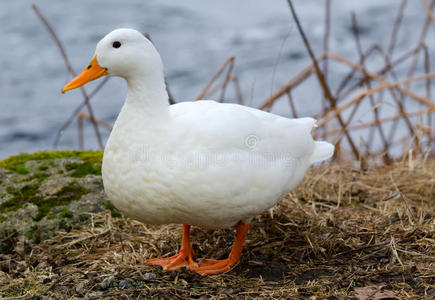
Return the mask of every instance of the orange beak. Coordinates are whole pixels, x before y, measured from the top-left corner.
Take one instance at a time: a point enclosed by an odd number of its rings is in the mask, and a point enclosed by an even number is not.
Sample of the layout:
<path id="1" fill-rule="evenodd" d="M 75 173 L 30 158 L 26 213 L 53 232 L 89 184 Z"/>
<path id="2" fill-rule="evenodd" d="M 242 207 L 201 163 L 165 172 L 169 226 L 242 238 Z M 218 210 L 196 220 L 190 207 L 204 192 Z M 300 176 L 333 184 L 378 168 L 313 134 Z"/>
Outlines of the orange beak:
<path id="1" fill-rule="evenodd" d="M 102 67 L 98 64 L 97 58 L 95 55 L 93 58 L 86 68 L 78 75 L 68 83 L 62 88 L 62 93 L 65 93 L 66 91 L 78 88 L 84 85 L 89 82 L 99 78 L 103 76 L 107 75 L 107 69 Z"/>

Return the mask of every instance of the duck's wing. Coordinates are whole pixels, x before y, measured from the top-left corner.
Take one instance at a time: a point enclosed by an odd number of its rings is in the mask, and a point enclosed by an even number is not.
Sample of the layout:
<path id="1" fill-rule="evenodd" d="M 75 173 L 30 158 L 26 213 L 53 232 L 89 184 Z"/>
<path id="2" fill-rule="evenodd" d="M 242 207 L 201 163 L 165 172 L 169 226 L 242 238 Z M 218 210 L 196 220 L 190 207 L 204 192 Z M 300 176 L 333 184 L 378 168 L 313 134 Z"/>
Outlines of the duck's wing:
<path id="1" fill-rule="evenodd" d="M 170 112 L 178 127 L 173 129 L 180 133 L 184 132 L 185 144 L 221 152 L 234 150 L 255 152 L 259 155 L 280 155 L 297 159 L 306 158 L 311 162 L 317 162 L 330 157 L 333 151 L 333 146 L 328 143 L 322 143 L 314 142 L 310 133 L 316 121 L 311 118 L 290 119 L 259 110 L 235 104 L 225 104 L 203 100 L 195 102 L 183 102 L 170 106 Z"/>

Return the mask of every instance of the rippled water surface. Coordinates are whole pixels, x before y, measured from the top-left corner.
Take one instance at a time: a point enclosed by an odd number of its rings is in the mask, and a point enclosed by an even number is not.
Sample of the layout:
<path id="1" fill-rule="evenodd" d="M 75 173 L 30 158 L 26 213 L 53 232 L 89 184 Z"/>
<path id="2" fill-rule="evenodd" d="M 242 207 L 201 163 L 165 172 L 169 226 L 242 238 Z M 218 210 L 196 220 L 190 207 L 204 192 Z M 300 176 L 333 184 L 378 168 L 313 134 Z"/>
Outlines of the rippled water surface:
<path id="1" fill-rule="evenodd" d="M 287 37 L 277 69 L 274 82 L 274 90 L 308 64 L 309 59 L 291 20 L 286 1 L 237 0 L 203 1 L 199 0 L 177 1 L 161 0 L 157 1 L 141 0 L 117 1 L 113 0 L 75 1 L 22 0 L 0 2 L 0 35 L 2 39 L 0 55 L 0 158 L 21 152 L 29 152 L 52 148 L 54 135 L 82 99 L 78 90 L 61 96 L 60 89 L 70 78 L 57 48 L 31 8 L 31 3 L 35 2 L 53 25 L 64 44 L 75 70 L 80 70 L 91 60 L 97 41 L 113 29 L 121 27 L 131 27 L 150 33 L 164 61 L 166 76 L 176 100 L 193 99 L 216 70 L 230 54 L 236 55 L 236 72 L 239 77 L 246 102 L 254 107 L 270 95 L 273 69 L 283 40 Z M 358 1 L 332 0 L 332 30 L 330 44 L 330 49 L 356 61 L 356 52 L 350 24 L 350 13 L 355 10 L 361 27 L 362 46 L 367 47 L 375 42 L 386 46 L 400 1 L 392 0 L 377 1 L 373 0 Z M 293 1 L 315 51 L 319 54 L 322 48 L 324 13 L 324 1 L 317 0 Z M 114 77 L 92 101 L 97 117 L 112 124 L 125 98 L 126 88 L 123 81 Z M 416 42 L 418 36 L 414 33 L 420 29 L 425 16 L 421 1 L 409 1 L 400 38 L 396 50 L 397 56 Z M 300 87 L 294 95 L 300 115 L 310 115 L 318 112 L 320 96 L 314 79 Z M 64 149 L 77 148 L 77 124 L 73 123 L 71 127 L 63 132 L 59 148 Z M 97 148 L 92 126 L 85 125 L 85 144 L 87 148 Z M 342 67 L 331 65 L 329 79 L 332 86 L 346 70 Z M 274 112 L 284 115 L 289 115 L 288 104 L 283 103 L 275 107 Z M 230 91 L 228 98 L 229 102 L 235 95 Z M 109 134 L 103 130 L 105 140 Z M 95 83 L 87 88 L 90 92 Z"/>

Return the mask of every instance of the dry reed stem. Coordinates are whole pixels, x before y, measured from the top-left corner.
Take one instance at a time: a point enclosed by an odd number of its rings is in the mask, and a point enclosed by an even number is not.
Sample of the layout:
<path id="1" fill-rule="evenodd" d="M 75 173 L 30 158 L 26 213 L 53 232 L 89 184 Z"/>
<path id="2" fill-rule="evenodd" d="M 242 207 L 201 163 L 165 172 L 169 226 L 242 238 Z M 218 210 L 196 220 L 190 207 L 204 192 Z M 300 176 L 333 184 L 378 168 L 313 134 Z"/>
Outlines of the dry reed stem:
<path id="1" fill-rule="evenodd" d="M 233 58 L 230 63 L 225 76 L 224 80 L 222 84 L 221 93 L 219 97 L 219 102 L 224 102 L 224 100 L 226 89 L 228 84 L 231 80 L 232 76 L 232 72 L 235 64 L 234 62 L 235 58 L 234 56 L 230 56 L 233 57 Z"/>
<path id="2" fill-rule="evenodd" d="M 325 3 L 325 16 L 324 25 L 323 46 L 323 53 L 325 53 L 329 52 L 330 26 L 331 28 L 331 1 L 333 0 L 326 0 Z M 327 83 L 328 79 L 328 70 L 329 72 L 328 65 L 328 59 L 323 60 L 323 67 L 322 71 L 325 76 L 325 80 Z M 324 98 L 322 102 L 322 111 L 325 111 L 327 108 L 327 102 L 325 98 Z M 327 124 L 325 124 L 322 128 L 325 133 L 327 130 Z M 290 99 L 292 105 L 293 101 L 291 98 L 291 94 L 289 93 L 288 93 L 289 97 L 289 101 Z"/>
<path id="3" fill-rule="evenodd" d="M 372 121 L 372 122 L 363 123 L 358 125 L 350 125 L 350 123 L 346 129 L 347 130 L 357 130 L 369 128 L 381 124 L 392 121 L 399 120 L 403 118 L 403 113 L 396 114 L 397 115 L 380 119 Z M 406 112 L 407 117 L 410 118 L 420 116 L 420 117 L 426 115 L 429 111 L 426 109 L 422 109 L 424 110 L 420 110 L 413 112 Z M 340 134 L 342 130 L 341 128 L 336 128 L 338 129 L 334 129 L 327 131 L 326 136 L 330 136 Z M 321 135 L 318 133 L 314 133 L 313 136 L 318 137 Z M 416 126 L 422 126 L 422 124 L 417 123 Z"/>
<path id="4" fill-rule="evenodd" d="M 350 100 L 344 104 L 338 107 L 334 110 L 329 112 L 325 117 L 317 122 L 318 126 L 322 126 L 324 123 L 328 122 L 332 119 L 338 114 L 360 101 L 369 96 L 377 93 L 383 90 L 395 88 L 401 85 L 415 81 L 423 80 L 429 77 L 435 77 L 435 73 L 430 73 L 432 74 L 423 75 L 410 78 L 394 83 L 390 82 L 385 82 L 370 90 L 360 92 L 359 95 Z M 430 107 L 428 104 L 428 111 L 435 112 L 435 106 L 431 104 Z"/>
<path id="5" fill-rule="evenodd" d="M 235 59 L 235 56 L 231 55 L 226 60 L 216 72 L 212 77 L 208 83 L 207 83 L 203 89 L 196 98 L 196 100 L 200 100 L 204 98 L 207 94 L 209 90 L 213 84 L 219 77 L 223 72 L 225 69 L 229 64 L 233 64 Z"/>
<path id="6" fill-rule="evenodd" d="M 334 53 L 327 53 L 326 56 L 343 63 L 356 70 L 364 74 L 368 77 L 377 81 L 381 82 L 385 87 L 379 90 L 391 89 L 395 88 L 402 93 L 414 99 L 422 104 L 427 106 L 431 111 L 435 111 L 435 104 L 432 103 L 431 100 L 417 94 L 416 94 L 408 89 L 400 86 L 417 81 L 426 80 L 435 77 L 435 73 L 430 73 L 408 78 L 395 82 L 391 82 L 376 73 L 372 73 L 367 70 L 362 66 L 354 64 L 345 58 Z"/>
<path id="7" fill-rule="evenodd" d="M 399 8 L 397 16 L 394 22 L 394 24 L 390 40 L 389 46 L 387 52 L 389 57 L 392 57 L 394 50 L 396 45 L 397 37 L 400 27 L 403 17 L 408 0 L 402 0 L 401 4 Z"/>
<path id="8" fill-rule="evenodd" d="M 435 18 L 433 14 L 432 8 L 429 4 L 427 0 L 422 0 L 423 3 L 426 9 L 428 16 L 429 17 L 431 22 L 435 25 Z"/>
<path id="9" fill-rule="evenodd" d="M 359 35 L 359 31 L 356 17 L 355 13 L 352 13 L 352 23 L 353 33 L 355 41 L 358 54 L 360 58 L 360 65 L 366 70 L 365 61 L 365 57 L 363 53 L 362 47 Z M 383 128 L 379 122 L 375 127 L 378 131 L 382 141 L 384 148 L 385 155 L 384 158 L 384 162 L 388 164 L 391 160 L 391 159 L 388 153 L 388 143 L 384 133 Z M 375 121 L 379 121 L 379 108 L 376 104 L 373 94 L 369 98 L 371 106 L 373 107 L 373 113 Z M 348 126 L 351 122 L 361 102 L 359 102 L 354 108 L 349 117 L 346 124 L 346 129 Z M 368 79 L 365 84 L 368 90 L 372 89 L 371 83 Z M 368 147 L 370 150 L 370 141 Z M 393 41 L 395 40 L 395 36 L 392 40 Z M 395 42 L 392 42 L 393 46 Z M 367 74 L 363 74 L 366 76 L 367 78 Z M 369 128 L 373 130 L 373 127 Z M 392 52 L 393 47 L 391 47 Z"/>
<path id="10" fill-rule="evenodd" d="M 112 130 L 113 126 L 110 124 L 104 121 L 100 120 L 96 120 L 97 124 L 102 127 L 110 131 Z M 91 118 L 88 114 L 81 112 L 79 115 L 79 117 L 80 119 L 90 121 L 91 119 Z"/>
<path id="11" fill-rule="evenodd" d="M 282 96 L 287 94 L 289 92 L 307 79 L 314 71 L 313 63 L 309 65 L 309 66 L 305 68 L 296 75 L 290 80 L 286 83 L 281 86 L 277 92 L 264 101 L 257 108 L 261 110 L 272 107 L 275 101 L 282 97 Z M 323 56 L 317 59 L 319 62 L 327 57 Z"/>
<path id="12" fill-rule="evenodd" d="M 36 4 L 32 4 L 32 7 L 35 12 L 50 34 L 53 38 L 61 54 L 69 72 L 74 76 L 76 76 L 76 74 L 70 63 L 64 47 L 55 31 L 47 19 L 42 13 L 39 9 Z M 94 114 L 93 109 L 90 103 L 90 99 L 85 89 L 81 86 L 80 90 L 84 99 L 84 104 L 87 108 L 91 119 L 97 139 L 100 148 L 104 148 L 103 144 L 102 139 Z"/>
<path id="13" fill-rule="evenodd" d="M 324 75 L 319 68 L 318 63 L 312 50 L 308 40 L 299 21 L 298 17 L 294 8 L 291 0 L 287 0 L 288 4 L 294 20 L 308 52 L 313 64 L 318 80 L 324 94 L 324 97 L 327 99 L 332 110 L 335 110 L 337 100 L 333 96 L 326 82 Z M 353 153 L 356 159 L 360 158 L 360 153 L 353 140 L 349 132 L 344 131 L 344 135 L 345 135 Z M 340 126 L 343 128 L 346 126 L 339 112 L 335 116 Z M 361 157 L 361 167 L 365 165 L 364 159 L 365 158 Z"/>

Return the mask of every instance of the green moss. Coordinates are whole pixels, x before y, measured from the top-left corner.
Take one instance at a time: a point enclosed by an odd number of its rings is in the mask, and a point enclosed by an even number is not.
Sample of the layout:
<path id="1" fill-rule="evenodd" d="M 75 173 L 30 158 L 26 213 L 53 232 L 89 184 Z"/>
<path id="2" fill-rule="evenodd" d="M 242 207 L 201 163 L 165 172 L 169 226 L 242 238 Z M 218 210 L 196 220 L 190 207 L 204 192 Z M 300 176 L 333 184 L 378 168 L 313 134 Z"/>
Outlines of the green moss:
<path id="1" fill-rule="evenodd" d="M 73 201 L 80 199 L 83 195 L 89 193 L 90 191 L 84 188 L 75 182 L 73 182 L 68 185 L 64 187 L 58 192 L 52 196 L 45 199 L 41 198 L 31 202 L 38 206 L 38 214 L 34 218 L 35 221 L 39 221 L 49 213 L 52 208 L 63 205 L 67 205 Z"/>
<path id="2" fill-rule="evenodd" d="M 38 170 L 41 171 L 45 171 L 49 168 L 48 165 L 44 165 L 46 164 L 38 166 Z"/>
<path id="3" fill-rule="evenodd" d="M 73 216 L 73 215 L 72 211 L 66 208 L 62 210 L 59 214 L 62 218 L 72 218 Z"/>
<path id="4" fill-rule="evenodd" d="M 22 165 L 18 166 L 12 171 L 15 171 L 15 173 L 20 174 L 28 174 L 30 172 L 28 168 L 27 168 Z"/>
<path id="5" fill-rule="evenodd" d="M 0 162 L 0 167 L 7 169 L 16 173 L 23 174 L 29 173 L 29 171 L 24 165 L 26 161 L 33 160 L 37 161 L 46 160 L 51 160 L 65 158 L 78 158 L 86 162 L 93 164 L 102 162 L 103 151 L 79 151 L 74 150 L 70 151 L 59 151 L 53 152 L 49 151 L 43 152 L 39 152 L 31 154 L 21 154 L 14 156 L 8 158 Z"/>
<path id="6" fill-rule="evenodd" d="M 49 214 L 48 216 L 47 214 L 47 219 L 55 219 L 56 217 L 56 215 L 54 214 Z"/>
<path id="7" fill-rule="evenodd" d="M 35 179 L 37 179 L 37 182 L 40 184 L 46 179 L 51 176 L 50 175 L 50 174 L 46 172 L 37 172 L 32 175 L 23 179 L 16 181 L 17 182 L 24 182 L 31 181 Z"/>
<path id="8" fill-rule="evenodd" d="M 61 219 L 59 222 L 59 228 L 62 229 L 63 229 L 68 232 L 71 231 L 72 228 L 71 225 L 68 224 L 65 220 L 66 219 Z"/>
<path id="9" fill-rule="evenodd" d="M 113 217 L 117 217 L 115 218 L 122 217 L 122 215 L 119 211 L 119 210 L 116 209 L 111 202 L 103 201 L 103 204 L 106 209 L 110 210 L 112 218 Z"/>
<path id="10" fill-rule="evenodd" d="M 12 198 L 0 204 L 0 213 L 11 211 L 15 211 L 21 208 L 28 203 L 32 203 L 38 207 L 38 212 L 34 219 L 35 221 L 39 221 L 49 213 L 52 208 L 63 205 L 67 205 L 73 201 L 80 199 L 85 194 L 89 193 L 90 191 L 84 188 L 75 182 L 72 182 L 50 197 L 44 198 L 39 195 L 39 184 L 29 184 L 20 189 L 15 189 L 11 187 L 7 187 L 7 192 L 13 196 Z"/>
<path id="11" fill-rule="evenodd" d="M 28 233 L 26 234 L 27 238 L 32 240 L 32 241 L 36 243 L 40 243 L 41 241 L 41 232 L 38 226 L 37 225 L 33 225 L 30 229 Z"/>
<path id="12" fill-rule="evenodd" d="M 0 213 L 11 211 L 15 211 L 22 207 L 25 203 L 39 201 L 43 198 L 39 194 L 39 184 L 29 184 L 20 189 L 16 189 L 12 187 L 7 187 L 6 190 L 9 194 L 13 196 L 11 199 L 7 200 L 0 204 Z"/>
<path id="13" fill-rule="evenodd" d="M 0 223 L 4 223 L 2 222 L 6 221 L 6 217 L 5 217 L 2 215 L 0 215 Z"/>
<path id="14" fill-rule="evenodd" d="M 77 163 L 73 162 L 75 163 L 66 163 L 65 167 L 67 171 L 72 171 L 69 175 L 69 176 L 78 178 L 79 177 L 84 177 L 91 174 L 94 175 L 100 175 L 101 173 L 101 165 L 93 165 L 95 164 L 89 162 Z"/>
<path id="15" fill-rule="evenodd" d="M 39 184 L 40 183 L 49 177 L 50 177 L 50 174 L 46 172 L 36 172 L 38 173 L 34 173 L 31 177 L 33 179 L 38 179 Z"/>
<path id="16" fill-rule="evenodd" d="M 119 218 L 123 216 L 122 215 L 118 210 L 111 210 L 111 216 L 115 218 Z"/>

